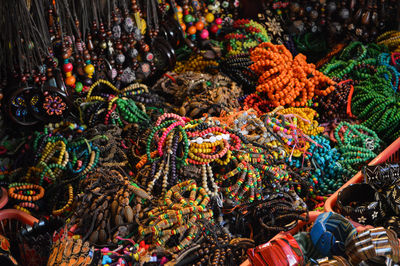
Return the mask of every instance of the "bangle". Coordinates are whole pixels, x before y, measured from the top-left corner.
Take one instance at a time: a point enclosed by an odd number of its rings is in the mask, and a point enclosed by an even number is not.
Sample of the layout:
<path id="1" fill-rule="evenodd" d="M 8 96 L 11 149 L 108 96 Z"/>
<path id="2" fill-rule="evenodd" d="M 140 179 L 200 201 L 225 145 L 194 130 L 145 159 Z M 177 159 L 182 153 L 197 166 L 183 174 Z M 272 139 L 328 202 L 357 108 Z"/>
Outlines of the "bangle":
<path id="1" fill-rule="evenodd" d="M 394 231 L 389 229 L 384 229 L 382 226 L 377 228 L 369 229 L 359 232 L 352 236 L 348 242 L 346 246 L 346 253 L 349 258 L 349 262 L 353 265 L 358 265 L 362 262 L 368 262 L 368 261 L 377 263 L 377 261 L 379 265 L 392 265 L 393 262 L 398 264 L 400 251 L 398 242 L 397 235 Z M 389 264 L 385 264 L 385 262 L 390 262 Z"/>
<path id="2" fill-rule="evenodd" d="M 323 256 L 341 255 L 344 254 L 345 248 L 345 244 L 349 238 L 353 236 L 356 232 L 356 228 L 345 218 L 341 215 L 333 212 L 326 212 L 328 213 L 323 213 L 318 216 L 310 232 L 311 239 L 314 245 Z"/>
<path id="3" fill-rule="evenodd" d="M 390 208 L 393 210 L 396 215 L 399 215 L 400 213 L 399 192 L 400 194 L 400 185 L 397 181 L 397 183 L 384 191 L 384 193 L 383 193 L 386 200 L 385 202 L 389 204 Z"/>
<path id="4" fill-rule="evenodd" d="M 380 218 L 385 217 L 386 213 L 382 205 L 379 194 L 369 185 L 364 183 L 358 184 L 352 184 L 340 191 L 338 195 L 337 204 L 340 213 L 345 216 L 361 224 L 365 225 L 369 224 L 374 225 Z"/>
<path id="5" fill-rule="evenodd" d="M 384 228 L 393 230 L 394 231 L 399 235 L 400 235 L 400 217 L 398 216 L 389 216 L 391 217 L 384 219 L 386 220 L 384 224 Z"/>
<path id="6" fill-rule="evenodd" d="M 363 173 L 365 182 L 367 183 L 377 191 L 380 192 L 389 188 L 394 185 L 396 181 L 400 178 L 400 163 L 385 163 L 372 166 L 367 166 L 363 168 Z"/>
<path id="7" fill-rule="evenodd" d="M 311 239 L 310 236 L 309 232 L 300 232 L 293 236 L 294 237 L 303 253 L 304 258 L 306 263 L 309 261 L 313 261 L 315 258 L 319 258 L 323 257 L 316 248 L 313 244 Z"/>
<path id="8" fill-rule="evenodd" d="M 290 234 L 286 233 L 285 235 L 280 238 L 272 240 L 265 244 L 252 248 L 247 251 L 248 256 L 251 261 L 252 265 L 287 265 L 290 257 L 290 265 L 304 265 L 304 260 L 303 253 L 299 245 L 294 237 Z"/>
<path id="9" fill-rule="evenodd" d="M 340 256 L 333 256 L 332 259 L 330 259 L 327 257 L 318 260 L 318 265 L 325 266 L 331 266 L 329 265 L 338 266 L 336 265 L 345 266 L 350 266 L 350 264 L 344 257 Z"/>

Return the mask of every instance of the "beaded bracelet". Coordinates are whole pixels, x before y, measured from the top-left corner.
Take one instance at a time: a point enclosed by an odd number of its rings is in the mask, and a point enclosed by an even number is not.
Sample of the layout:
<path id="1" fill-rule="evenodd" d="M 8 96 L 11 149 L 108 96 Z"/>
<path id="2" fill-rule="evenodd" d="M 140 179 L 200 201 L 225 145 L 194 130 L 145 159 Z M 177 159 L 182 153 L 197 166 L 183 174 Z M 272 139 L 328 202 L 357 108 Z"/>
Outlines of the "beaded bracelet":
<path id="1" fill-rule="evenodd" d="M 318 122 L 313 119 L 318 116 L 315 110 L 314 110 L 310 108 L 288 108 L 278 111 L 279 115 L 280 114 L 286 115 L 287 118 L 290 115 L 294 115 L 293 119 L 294 125 L 294 127 L 301 129 L 304 134 L 314 136 L 322 132 L 323 132 L 323 127 L 318 127 Z"/>
<path id="2" fill-rule="evenodd" d="M 352 112 L 361 119 L 366 119 L 362 124 L 373 129 L 380 135 L 382 139 L 389 142 L 393 141 L 400 136 L 400 128 L 398 127 L 400 119 L 400 114 L 397 112 L 398 108 L 398 100 L 394 95 L 391 81 L 380 75 L 392 76 L 390 72 L 388 73 L 385 66 L 381 66 L 376 74 L 368 80 L 364 80 L 354 87 L 355 91 L 355 94 L 352 100 Z"/>
<path id="3" fill-rule="evenodd" d="M 32 202 L 30 201 L 37 201 L 42 198 L 44 197 L 44 193 L 45 191 L 43 187 L 39 185 L 32 184 L 14 185 L 12 184 L 9 189 L 8 192 L 9 197 L 16 199 L 16 200 Z"/>
<path id="4" fill-rule="evenodd" d="M 374 158 L 378 155 L 373 151 L 379 150 L 381 143 L 381 141 L 375 132 L 368 128 L 364 126 L 360 125 L 352 125 L 347 122 L 341 122 L 337 127 L 335 131 L 335 138 L 338 143 L 338 148 L 343 158 L 342 160 L 339 160 L 340 165 L 346 170 L 348 174 L 354 174 L 358 172 L 358 170 L 353 167 Z M 339 132 L 342 127 L 347 127 L 344 133 L 343 139 L 339 136 Z M 362 131 L 366 133 L 362 133 Z"/>
<path id="5" fill-rule="evenodd" d="M 150 234 L 152 235 L 154 244 L 165 247 L 168 240 L 175 235 L 188 235 L 177 245 L 167 249 L 173 252 L 177 252 L 187 247 L 200 232 L 199 228 L 196 224 L 196 221 L 202 219 L 210 220 L 213 214 L 212 210 L 207 210 L 207 206 L 210 200 L 210 199 L 203 188 L 197 186 L 196 182 L 192 180 L 187 180 L 172 187 L 160 201 L 160 205 L 154 208 L 148 212 L 149 221 L 138 229 L 140 235 L 143 236 Z M 189 198 L 185 199 L 182 195 L 186 192 L 189 192 Z"/>
<path id="6" fill-rule="evenodd" d="M 141 122 L 142 123 L 149 123 L 149 118 L 144 107 L 141 109 L 138 108 L 139 103 L 136 103 L 131 97 L 139 95 L 148 92 L 148 89 L 146 85 L 136 83 L 131 85 L 127 87 L 122 90 L 119 90 L 109 82 L 104 80 L 99 80 L 91 86 L 85 99 L 85 103 L 100 102 L 107 102 L 107 110 L 100 110 L 106 112 L 104 119 L 104 123 L 107 124 L 111 121 L 112 124 L 117 124 L 122 127 L 124 126 L 124 122 L 133 123 Z M 93 90 L 101 84 L 105 84 L 115 92 L 115 94 L 104 94 L 101 96 L 92 96 Z"/>
<path id="7" fill-rule="evenodd" d="M 227 57 L 234 56 L 248 51 L 256 46 L 260 43 L 265 42 L 269 42 L 270 39 L 265 28 L 260 24 L 252 20 L 244 19 L 238 19 L 233 24 L 234 31 L 229 33 L 224 36 L 224 47 L 227 52 Z"/>
<path id="8" fill-rule="evenodd" d="M 75 174 L 78 174 L 78 178 L 83 176 L 93 169 L 97 164 L 100 156 L 98 148 L 84 138 L 82 138 L 72 142 L 68 142 L 66 138 L 61 135 L 55 135 L 49 134 L 46 127 L 44 133 L 40 133 L 36 132 L 32 147 L 35 152 L 35 159 L 36 165 L 29 168 L 25 176 L 25 180 L 29 181 L 33 177 L 39 178 L 39 185 L 42 185 L 44 182 L 49 183 L 54 182 L 57 178 L 61 176 L 64 171 L 68 171 Z"/>
<path id="9" fill-rule="evenodd" d="M 322 195 L 328 195 L 333 193 L 343 185 L 343 179 L 344 169 L 337 163 L 343 159 L 340 153 L 335 149 L 331 148 L 329 140 L 320 136 L 312 136 L 311 138 L 313 141 L 304 158 L 310 160 L 310 166 L 314 167 L 309 176 L 310 182 L 316 190 Z M 301 168 L 302 162 L 301 164 L 302 159 L 301 157 L 295 158 L 291 161 L 287 160 L 289 164 Z"/>
<path id="10" fill-rule="evenodd" d="M 61 208 L 56 210 L 55 208 L 52 212 L 53 214 L 54 215 L 59 215 L 63 213 L 72 205 L 74 196 L 73 192 L 73 188 L 71 184 L 68 184 L 68 200 L 66 204 Z"/>
<path id="11" fill-rule="evenodd" d="M 319 95 L 326 95 L 333 91 L 335 82 L 315 69 L 315 66 L 307 64 L 304 55 L 300 54 L 293 58 L 289 51 L 282 45 L 274 45 L 270 43 L 262 43 L 251 52 L 251 59 L 255 63 L 249 67 L 259 75 L 259 84 L 256 89 L 259 94 L 263 92 L 274 106 L 285 105 L 298 106 L 305 106 L 308 100 L 312 98 L 314 94 Z M 321 89 L 324 84 L 327 88 L 325 90 Z"/>
<path id="12" fill-rule="evenodd" d="M 377 42 L 378 44 L 387 46 L 390 50 L 397 52 L 399 52 L 400 50 L 400 32 L 398 31 L 388 31 L 382 34 L 377 38 Z"/>

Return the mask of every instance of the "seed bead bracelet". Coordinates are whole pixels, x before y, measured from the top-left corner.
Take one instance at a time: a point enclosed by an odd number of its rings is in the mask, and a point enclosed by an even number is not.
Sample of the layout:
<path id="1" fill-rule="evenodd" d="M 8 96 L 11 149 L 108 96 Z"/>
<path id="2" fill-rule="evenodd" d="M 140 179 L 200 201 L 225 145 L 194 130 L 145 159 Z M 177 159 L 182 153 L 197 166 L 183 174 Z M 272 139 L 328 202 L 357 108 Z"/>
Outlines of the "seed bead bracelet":
<path id="1" fill-rule="evenodd" d="M 290 52 L 282 45 L 274 45 L 270 43 L 262 43 L 251 52 L 251 60 L 255 63 L 249 67 L 260 76 L 256 90 L 260 94 L 265 93 L 272 105 L 277 106 L 281 105 L 302 106 L 307 105 L 307 101 L 311 99 L 316 95 L 327 95 L 334 90 L 335 82 L 315 69 L 315 66 L 307 63 L 304 55 L 300 54 L 293 58 Z M 326 85 L 326 90 L 321 88 Z"/>
<path id="2" fill-rule="evenodd" d="M 345 175 L 352 175 L 358 172 L 357 166 L 363 163 L 376 157 L 378 155 L 374 152 L 379 150 L 381 143 L 381 141 L 375 132 L 364 126 L 355 124 L 355 126 L 347 122 L 341 122 L 337 127 L 335 131 L 335 138 L 338 144 L 338 149 L 342 156 L 342 158 L 338 162 L 345 171 Z M 343 127 L 347 127 L 343 135 L 343 139 L 339 136 L 339 132 Z"/>

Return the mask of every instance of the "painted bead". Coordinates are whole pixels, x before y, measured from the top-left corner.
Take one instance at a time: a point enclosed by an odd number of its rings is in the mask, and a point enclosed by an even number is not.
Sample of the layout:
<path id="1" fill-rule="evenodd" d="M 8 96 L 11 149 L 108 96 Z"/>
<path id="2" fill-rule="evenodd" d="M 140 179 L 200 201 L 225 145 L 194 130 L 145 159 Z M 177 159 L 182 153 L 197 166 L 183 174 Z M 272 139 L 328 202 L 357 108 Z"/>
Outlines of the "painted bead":
<path id="1" fill-rule="evenodd" d="M 75 89 L 75 91 L 79 93 L 82 92 L 83 88 L 83 86 L 81 82 L 76 82 Z"/>
<path id="2" fill-rule="evenodd" d="M 195 25 L 196 29 L 199 31 L 203 30 L 204 28 L 204 23 L 202 21 L 198 21 Z"/>
<path id="3" fill-rule="evenodd" d="M 197 31 L 195 26 L 190 26 L 187 31 L 188 34 L 192 35 L 196 33 L 196 31 Z"/>
<path id="4" fill-rule="evenodd" d="M 65 79 L 65 84 L 68 86 L 74 86 L 76 81 L 76 78 L 72 75 L 68 77 Z"/>
<path id="5" fill-rule="evenodd" d="M 206 39 L 209 37 L 209 33 L 208 30 L 205 29 L 201 31 L 200 36 L 202 39 Z"/>
<path id="6" fill-rule="evenodd" d="M 207 22 L 210 23 L 212 23 L 214 20 L 214 15 L 211 13 L 207 13 L 206 17 L 205 17 Z"/>
<path id="7" fill-rule="evenodd" d="M 95 69 L 93 65 L 91 64 L 87 64 L 84 69 L 84 70 L 86 74 L 91 75 L 94 73 Z"/>
<path id="8" fill-rule="evenodd" d="M 64 72 L 67 72 L 65 73 L 70 72 L 73 70 L 73 66 L 72 63 L 66 63 L 68 64 L 64 64 L 63 68 Z"/>

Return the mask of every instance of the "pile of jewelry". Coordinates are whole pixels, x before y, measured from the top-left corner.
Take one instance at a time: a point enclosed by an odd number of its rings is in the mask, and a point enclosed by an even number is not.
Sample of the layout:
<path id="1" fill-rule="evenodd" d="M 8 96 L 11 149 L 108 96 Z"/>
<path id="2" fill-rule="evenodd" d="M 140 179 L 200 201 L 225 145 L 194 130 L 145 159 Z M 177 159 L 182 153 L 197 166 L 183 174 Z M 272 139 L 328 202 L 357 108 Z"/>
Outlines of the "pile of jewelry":
<path id="1" fill-rule="evenodd" d="M 400 230 L 400 167 L 399 163 L 400 127 L 399 35 L 395 21 L 398 3 L 392 0 L 301 1 L 249 0 L 14 0 L 0 4 L 0 49 L 0 228 L 0 265 L 314 265 L 397 265 L 400 261 L 398 237 Z"/>

